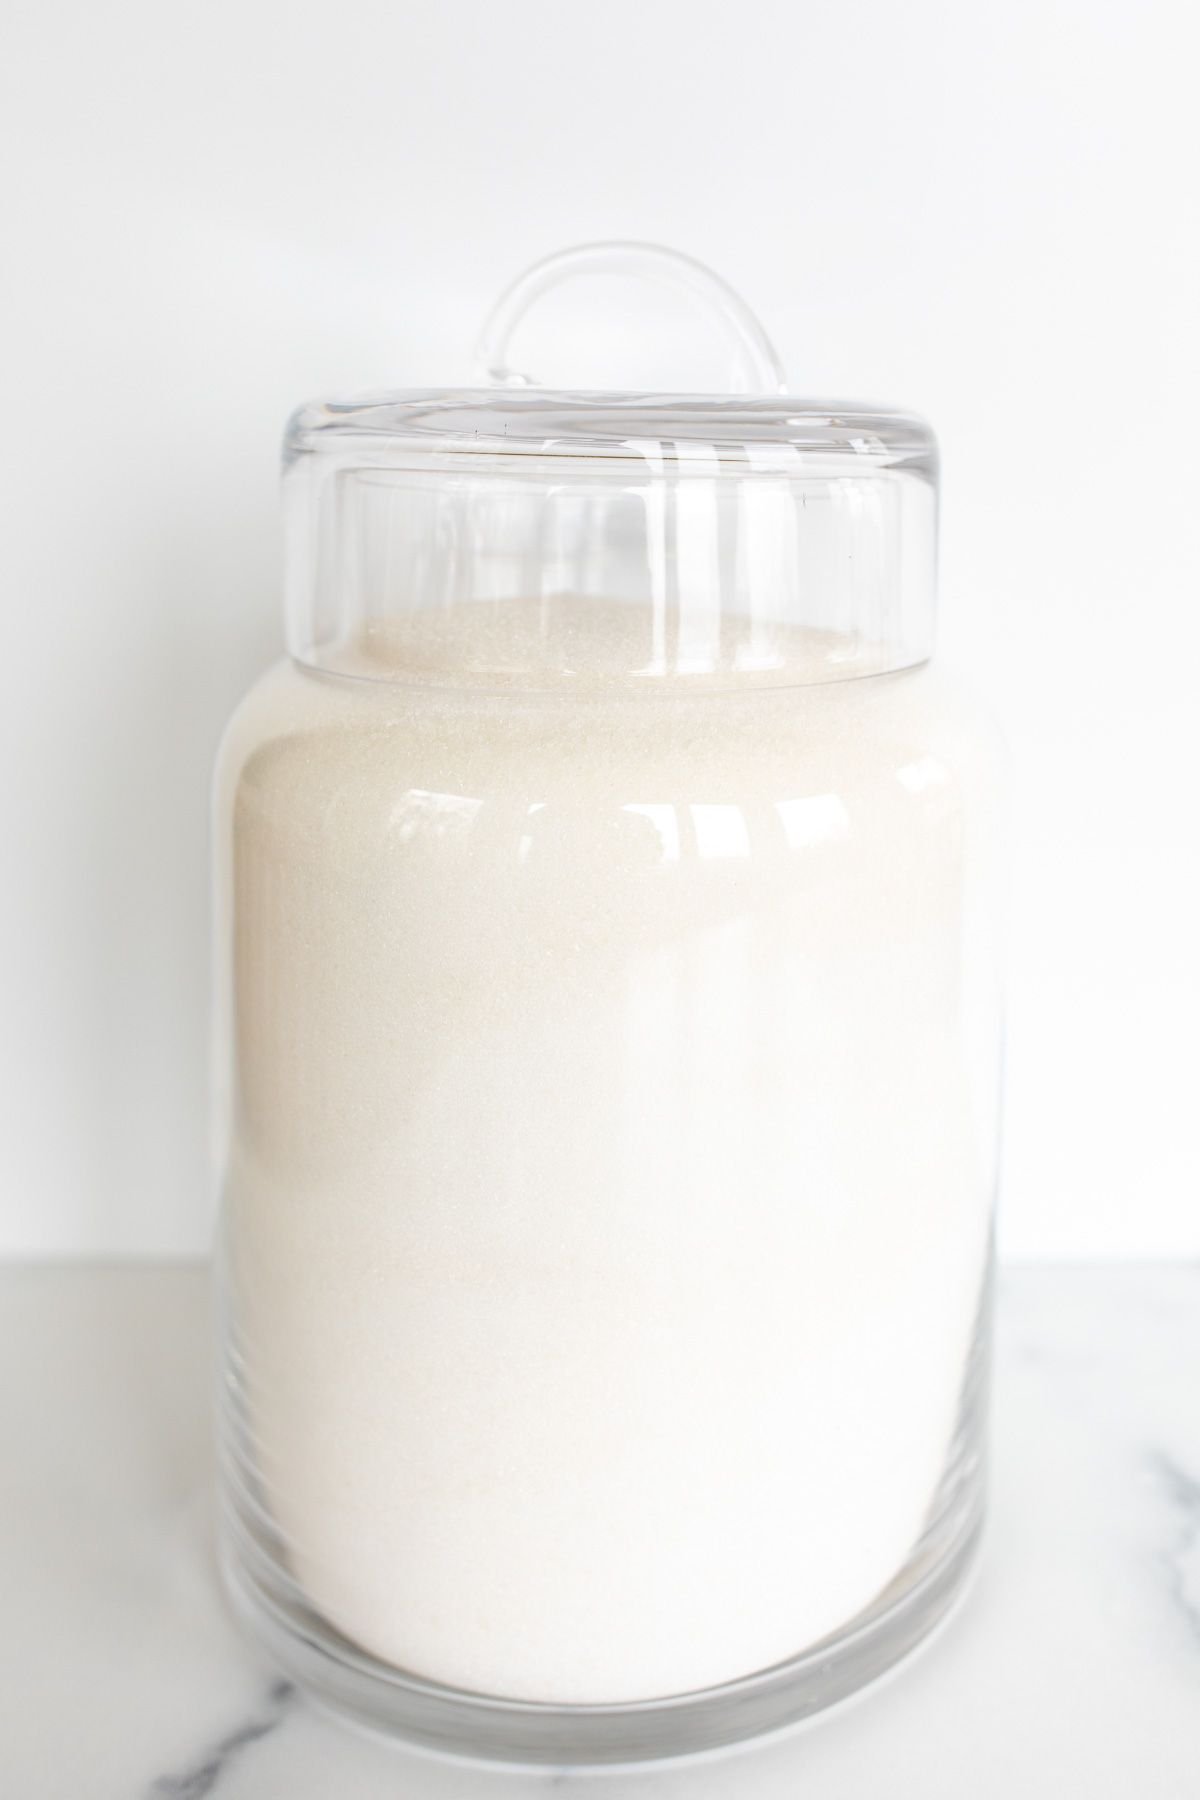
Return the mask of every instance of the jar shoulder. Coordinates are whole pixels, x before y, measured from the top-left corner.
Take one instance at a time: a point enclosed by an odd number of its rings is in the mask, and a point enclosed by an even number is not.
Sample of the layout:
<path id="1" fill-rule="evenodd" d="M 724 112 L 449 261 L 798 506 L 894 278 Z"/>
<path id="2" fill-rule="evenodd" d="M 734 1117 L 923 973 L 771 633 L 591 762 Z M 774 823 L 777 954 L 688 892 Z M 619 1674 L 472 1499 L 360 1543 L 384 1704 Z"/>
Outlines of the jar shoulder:
<path id="1" fill-rule="evenodd" d="M 226 729 L 217 761 L 217 814 L 227 816 L 235 803 L 310 822 L 322 819 L 332 805 L 386 829 L 399 798 L 412 792 L 466 798 L 503 797 L 517 804 L 557 803 L 579 808 L 649 803 L 753 805 L 826 794 L 873 810 L 893 798 L 903 808 L 917 798 L 993 800 L 1003 787 L 1003 749 L 994 723 L 960 681 L 929 665 L 895 675 L 736 695 L 607 696 L 467 694 L 314 676 L 285 661 L 267 672 L 246 695 Z"/>

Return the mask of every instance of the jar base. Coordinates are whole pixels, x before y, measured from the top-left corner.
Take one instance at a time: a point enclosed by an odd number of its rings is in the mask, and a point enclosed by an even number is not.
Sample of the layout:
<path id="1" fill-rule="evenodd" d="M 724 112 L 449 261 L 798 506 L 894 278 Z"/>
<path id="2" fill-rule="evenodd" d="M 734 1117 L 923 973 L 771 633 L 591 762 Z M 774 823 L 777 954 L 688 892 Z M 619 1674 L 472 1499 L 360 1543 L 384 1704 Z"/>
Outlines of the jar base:
<path id="1" fill-rule="evenodd" d="M 394 1669 L 351 1643 L 311 1609 L 287 1576 L 261 1555 L 237 1519 L 226 1512 L 222 1530 L 221 1569 L 234 1611 L 274 1662 L 317 1702 L 359 1725 L 445 1757 L 531 1767 L 611 1767 L 700 1755 L 784 1729 L 852 1697 L 910 1656 L 948 1615 L 967 1583 L 982 1535 L 982 1484 L 960 1475 L 950 1508 L 942 1506 L 905 1567 L 873 1604 L 837 1632 L 783 1663 L 721 1686 L 667 1698 L 607 1705 L 557 1705 L 505 1700 L 458 1690 Z"/>

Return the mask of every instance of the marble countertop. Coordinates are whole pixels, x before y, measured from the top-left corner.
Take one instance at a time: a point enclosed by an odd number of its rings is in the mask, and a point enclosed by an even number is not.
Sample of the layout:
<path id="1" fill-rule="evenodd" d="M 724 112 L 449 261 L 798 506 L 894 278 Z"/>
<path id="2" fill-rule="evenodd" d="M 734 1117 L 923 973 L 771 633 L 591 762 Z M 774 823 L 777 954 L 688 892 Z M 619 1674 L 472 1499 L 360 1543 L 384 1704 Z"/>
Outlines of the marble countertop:
<path id="1" fill-rule="evenodd" d="M 0 1670 L 0 1795 L 21 1800 L 519 1800 L 583 1785 L 600 1800 L 951 1800 L 1195 1800 L 1200 1793 L 1200 1269 L 1192 1266 L 1010 1269 L 1002 1279 L 995 1411 L 993 1509 L 981 1574 L 965 1605 L 925 1652 L 851 1705 L 777 1740 L 697 1764 L 637 1773 L 528 1776 L 439 1762 L 358 1733 L 312 1710 L 240 1639 L 217 1589 L 210 1546 L 208 1283 L 202 1268 L 36 1268 L 0 1270 L 2 1666 Z"/>

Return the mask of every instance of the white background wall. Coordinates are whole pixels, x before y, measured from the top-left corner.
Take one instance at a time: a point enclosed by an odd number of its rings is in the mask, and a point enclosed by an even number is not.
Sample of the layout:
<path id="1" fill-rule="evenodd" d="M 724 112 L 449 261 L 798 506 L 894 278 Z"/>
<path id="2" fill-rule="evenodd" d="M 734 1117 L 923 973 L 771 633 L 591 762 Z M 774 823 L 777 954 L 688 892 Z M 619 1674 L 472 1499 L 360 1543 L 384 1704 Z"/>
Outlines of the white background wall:
<path id="1" fill-rule="evenodd" d="M 1200 396 L 1194 49 L 1184 0 L 1010 0 L 988 8 L 933 0 L 458 0 L 45 1 L 9 9 L 3 61 L 3 539 L 0 1247 L 19 1252 L 173 1252 L 203 1246 L 209 1226 L 205 1112 L 207 773 L 224 716 L 279 643 L 275 446 L 292 403 L 319 390 L 464 379 L 474 327 L 494 292 L 527 262 L 565 243 L 605 235 L 664 239 L 709 261 L 740 285 L 779 343 L 797 390 L 884 398 L 918 406 L 938 424 L 945 454 L 943 643 L 1000 712 L 1013 748 L 1019 828 L 1013 922 L 1005 1240 L 1012 1253 L 1059 1255 L 1200 1254 L 1199 1058 Z M 549 380 L 596 379 L 583 342 L 560 350 Z"/>

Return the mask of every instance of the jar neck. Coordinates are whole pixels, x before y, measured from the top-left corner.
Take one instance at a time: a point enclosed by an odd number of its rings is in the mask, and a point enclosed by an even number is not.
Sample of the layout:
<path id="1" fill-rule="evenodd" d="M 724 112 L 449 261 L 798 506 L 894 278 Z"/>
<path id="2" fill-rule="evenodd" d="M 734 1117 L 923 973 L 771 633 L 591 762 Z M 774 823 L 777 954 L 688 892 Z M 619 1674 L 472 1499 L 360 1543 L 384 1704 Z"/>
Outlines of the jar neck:
<path id="1" fill-rule="evenodd" d="M 551 688 L 796 686 L 885 673 L 927 660 L 934 640 L 935 492 L 931 483 L 893 468 L 856 476 L 815 467 L 778 477 L 740 465 L 704 473 L 562 467 L 472 472 L 339 463 L 325 456 L 300 462 L 288 473 L 288 618 L 290 651 L 306 667 L 383 681 L 460 686 Z"/>

